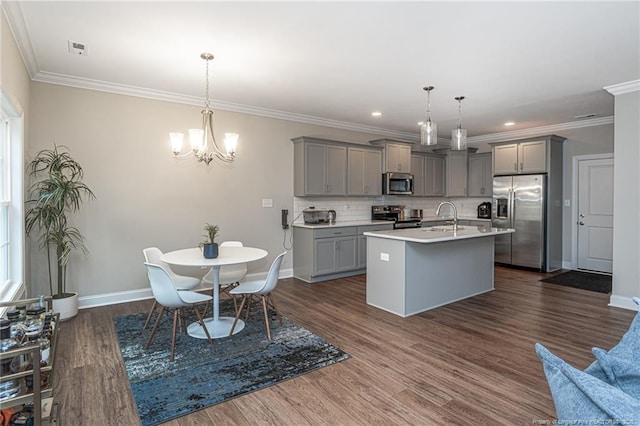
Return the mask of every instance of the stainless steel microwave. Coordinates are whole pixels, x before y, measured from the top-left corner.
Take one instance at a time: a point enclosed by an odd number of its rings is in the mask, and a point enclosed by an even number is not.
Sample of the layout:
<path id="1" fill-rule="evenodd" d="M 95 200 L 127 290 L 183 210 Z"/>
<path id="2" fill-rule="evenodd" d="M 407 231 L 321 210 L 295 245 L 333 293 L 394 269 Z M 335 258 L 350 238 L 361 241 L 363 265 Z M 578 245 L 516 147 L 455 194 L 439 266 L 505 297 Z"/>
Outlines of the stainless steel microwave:
<path id="1" fill-rule="evenodd" d="M 382 182 L 383 194 L 388 195 L 409 195 L 413 194 L 413 174 L 403 173 L 388 172 L 382 175 Z"/>

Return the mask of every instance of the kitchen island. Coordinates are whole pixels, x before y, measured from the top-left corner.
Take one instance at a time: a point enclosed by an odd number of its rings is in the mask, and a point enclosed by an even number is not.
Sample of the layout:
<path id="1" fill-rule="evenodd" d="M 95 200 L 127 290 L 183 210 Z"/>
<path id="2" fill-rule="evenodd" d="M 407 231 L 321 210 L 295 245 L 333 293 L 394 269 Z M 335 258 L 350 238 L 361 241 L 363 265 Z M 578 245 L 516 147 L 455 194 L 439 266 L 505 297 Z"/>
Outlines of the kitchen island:
<path id="1" fill-rule="evenodd" d="M 367 262 L 366 299 L 368 304 L 398 315 L 405 317 L 486 292 L 494 290 L 494 236 L 514 232 L 514 229 L 503 229 L 469 226 L 438 226 L 432 227 L 371 232 L 363 233 L 367 238 Z"/>

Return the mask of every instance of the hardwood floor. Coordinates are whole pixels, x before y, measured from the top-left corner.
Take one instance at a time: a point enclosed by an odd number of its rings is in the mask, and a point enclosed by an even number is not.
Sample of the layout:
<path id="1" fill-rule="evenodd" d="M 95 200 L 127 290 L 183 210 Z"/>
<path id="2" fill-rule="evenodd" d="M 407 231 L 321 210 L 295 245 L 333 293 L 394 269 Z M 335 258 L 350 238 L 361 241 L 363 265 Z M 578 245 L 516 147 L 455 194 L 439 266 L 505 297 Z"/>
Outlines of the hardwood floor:
<path id="1" fill-rule="evenodd" d="M 401 318 L 365 304 L 365 275 L 310 285 L 292 278 L 280 280 L 274 295 L 282 314 L 352 355 L 351 359 L 165 423 L 170 426 L 215 424 L 226 425 L 270 424 L 285 425 L 325 424 L 336 425 L 437 425 L 441 424 L 530 425 L 534 420 L 554 420 L 555 411 L 541 365 L 534 351 L 533 344 L 538 341 L 579 369 L 583 369 L 593 361 L 591 346 L 608 349 L 617 343 L 628 327 L 635 312 L 608 307 L 609 295 L 538 282 L 540 278 L 551 275 L 497 267 L 495 291 L 407 318 Z M 151 300 L 82 310 L 76 318 L 61 324 L 55 374 L 55 397 L 61 404 L 60 425 L 138 425 L 139 421 L 120 355 L 112 320 L 113 316 L 149 311 Z"/>

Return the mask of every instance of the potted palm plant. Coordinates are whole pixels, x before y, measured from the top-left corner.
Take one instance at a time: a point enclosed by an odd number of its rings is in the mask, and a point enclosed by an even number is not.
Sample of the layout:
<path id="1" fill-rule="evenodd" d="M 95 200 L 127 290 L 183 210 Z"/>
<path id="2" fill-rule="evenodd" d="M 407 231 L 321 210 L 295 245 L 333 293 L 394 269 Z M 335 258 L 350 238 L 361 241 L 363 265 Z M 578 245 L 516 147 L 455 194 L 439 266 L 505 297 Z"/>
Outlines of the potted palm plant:
<path id="1" fill-rule="evenodd" d="M 82 166 L 72 157 L 67 147 L 54 145 L 54 149 L 42 149 L 28 165 L 29 176 L 35 181 L 30 187 L 25 221 L 27 235 L 37 231 L 39 235 L 40 247 L 46 251 L 50 292 L 53 297 L 53 306 L 55 311 L 60 313 L 60 320 L 74 317 L 78 310 L 78 293 L 66 291 L 68 261 L 73 251 L 78 249 L 87 255 L 87 250 L 84 244 L 84 238 L 78 229 L 68 223 L 69 216 L 77 212 L 85 199 L 92 199 L 96 196 L 82 181 L 84 173 Z M 55 281 L 53 270 L 55 264 Z M 54 293 L 54 281 L 56 285 Z"/>
<path id="2" fill-rule="evenodd" d="M 218 225 L 213 225 L 206 223 L 203 229 L 206 231 L 206 234 L 204 235 L 205 239 L 202 243 L 204 257 L 209 259 L 218 258 L 218 244 L 214 242 L 219 230 Z"/>

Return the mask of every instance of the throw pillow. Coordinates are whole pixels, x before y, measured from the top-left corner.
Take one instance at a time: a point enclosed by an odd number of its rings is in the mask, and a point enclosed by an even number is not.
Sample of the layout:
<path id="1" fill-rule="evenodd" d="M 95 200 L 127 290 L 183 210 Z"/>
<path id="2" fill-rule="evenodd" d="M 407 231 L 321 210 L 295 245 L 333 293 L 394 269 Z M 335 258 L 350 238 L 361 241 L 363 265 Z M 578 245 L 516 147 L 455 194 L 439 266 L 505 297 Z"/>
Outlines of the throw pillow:
<path id="1" fill-rule="evenodd" d="M 640 351 L 636 351 L 634 355 L 631 359 L 620 358 L 599 348 L 593 348 L 592 350 L 600 366 L 608 378 L 607 382 L 637 399 L 640 399 Z"/>
<path id="2" fill-rule="evenodd" d="M 635 297 L 632 299 L 639 307 L 638 313 L 635 316 L 628 330 L 617 345 L 610 349 L 609 353 L 617 358 L 631 360 L 638 357 L 640 352 L 640 298 Z M 605 373 L 597 359 L 583 371 L 597 378 L 612 384 L 609 375 Z"/>
<path id="3" fill-rule="evenodd" d="M 553 354 L 540 344 L 536 343 L 536 352 L 543 364 L 544 369 L 557 412 L 558 421 L 573 422 L 607 422 L 616 421 L 622 424 L 640 424 L 640 400 L 628 395 L 619 389 L 571 366 Z"/>

